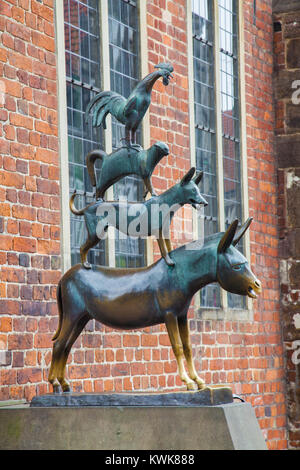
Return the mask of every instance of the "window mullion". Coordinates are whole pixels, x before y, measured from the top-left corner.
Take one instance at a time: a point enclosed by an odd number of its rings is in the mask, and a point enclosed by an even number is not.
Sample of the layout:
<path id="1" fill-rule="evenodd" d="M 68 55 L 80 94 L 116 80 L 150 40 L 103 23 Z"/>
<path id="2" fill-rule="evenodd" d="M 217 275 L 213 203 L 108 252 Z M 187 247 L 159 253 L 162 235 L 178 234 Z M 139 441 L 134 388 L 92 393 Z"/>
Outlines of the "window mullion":
<path id="1" fill-rule="evenodd" d="M 139 20 L 139 33 L 140 55 L 140 80 L 147 76 L 149 72 L 148 57 L 148 46 L 147 23 L 147 4 L 143 1 L 138 2 Z M 145 115 L 142 122 L 141 126 L 142 138 L 142 144 L 144 149 L 148 149 L 151 143 L 150 130 L 150 115 L 149 110 Z M 153 237 L 148 237 L 145 244 L 146 254 L 146 264 L 149 265 L 154 262 Z M 148 194 L 148 198 L 150 197 Z"/>
<path id="2" fill-rule="evenodd" d="M 101 54 L 102 86 L 103 90 L 111 90 L 110 73 L 109 41 L 109 31 L 108 8 L 108 0 L 99 0 L 99 8 L 100 13 L 99 17 L 100 23 L 100 30 L 102 31 Z M 115 267 L 115 229 L 112 227 L 108 227 L 108 235 L 106 243 L 107 245 L 107 259 L 109 267 Z M 105 140 L 105 151 L 108 155 L 112 153 L 112 131 L 111 116 L 108 114 L 106 121 L 107 128 L 104 132 Z M 112 185 L 106 192 L 106 200 L 114 200 L 114 190 Z"/>
<path id="3" fill-rule="evenodd" d="M 65 195 L 69 193 L 69 164 L 67 112 L 66 83 L 65 48 L 64 21 L 64 3 L 60 0 L 56 0 L 55 8 L 56 14 L 56 26 L 57 52 L 58 96 L 59 136 L 60 170 L 61 200 L 61 233 L 62 271 L 65 272 L 71 267 L 71 247 L 70 224 L 70 215 L 69 202 Z"/>
<path id="4" fill-rule="evenodd" d="M 188 62 L 188 69 L 189 91 L 189 115 L 190 137 L 190 143 L 191 167 L 197 167 L 196 158 L 196 149 L 195 126 L 195 114 L 194 103 L 195 99 L 194 94 L 194 76 L 193 53 L 193 36 L 192 13 L 192 0 L 187 0 L 187 20 Z M 198 215 L 197 211 L 192 211 L 193 235 L 193 239 L 198 239 L 200 235 L 199 232 Z M 195 308 L 200 308 L 200 294 L 195 297 Z"/>
<path id="5" fill-rule="evenodd" d="M 223 159 L 223 148 L 222 139 L 223 135 L 222 122 L 221 94 L 220 62 L 220 42 L 219 19 L 219 9 L 218 0 L 214 0 L 214 41 L 215 75 L 215 92 L 216 114 L 216 147 L 217 169 L 218 206 L 219 228 L 220 232 L 225 230 L 225 220 L 224 197 L 224 182 Z M 221 287 L 221 308 L 226 309 L 228 305 L 226 292 Z"/>
<path id="6" fill-rule="evenodd" d="M 239 90 L 240 112 L 240 148 L 241 170 L 241 187 L 242 207 L 243 223 L 249 216 L 248 174 L 247 167 L 247 141 L 246 118 L 246 105 L 245 98 L 246 94 L 245 89 L 245 61 L 244 52 L 245 48 L 244 39 L 244 0 L 241 0 L 238 5 L 238 27 L 239 41 L 238 45 L 239 63 Z M 251 258 L 250 245 L 250 237 L 249 230 L 247 230 L 244 236 L 244 245 L 245 255 L 248 260 Z M 246 305 L 248 310 L 252 310 L 252 306 L 253 300 L 246 296 Z"/>

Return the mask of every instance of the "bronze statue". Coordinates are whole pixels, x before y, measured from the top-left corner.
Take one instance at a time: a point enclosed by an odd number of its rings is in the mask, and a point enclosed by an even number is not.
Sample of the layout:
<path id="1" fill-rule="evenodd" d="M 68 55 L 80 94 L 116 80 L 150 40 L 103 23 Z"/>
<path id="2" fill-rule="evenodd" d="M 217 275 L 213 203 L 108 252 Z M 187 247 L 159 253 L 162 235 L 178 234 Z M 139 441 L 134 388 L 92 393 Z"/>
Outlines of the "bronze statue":
<path id="1" fill-rule="evenodd" d="M 145 185 L 145 189 L 144 198 L 148 192 L 153 196 L 156 196 L 151 183 L 151 177 L 156 165 L 160 162 L 162 158 L 169 154 L 169 148 L 164 142 L 157 142 L 147 150 L 143 150 L 137 153 L 135 150 L 120 148 L 108 156 L 103 150 L 95 150 L 89 153 L 86 158 L 87 167 L 92 186 L 96 188 L 96 199 L 103 198 L 107 189 L 121 179 L 126 176 L 134 174 L 142 178 Z M 100 159 L 102 163 L 98 181 L 96 181 L 95 169 L 94 167 L 96 159 Z M 130 157 L 127 156 L 129 151 Z"/>
<path id="2" fill-rule="evenodd" d="M 154 235 L 157 239 L 161 254 L 168 265 L 172 266 L 174 263 L 169 254 L 172 249 L 169 237 L 169 227 L 176 210 L 186 204 L 190 204 L 197 209 L 202 203 L 205 207 L 208 204 L 200 193 L 198 186 L 204 173 L 200 172 L 194 179 L 192 179 L 195 173 L 195 168 L 191 168 L 178 184 L 175 185 L 159 196 L 155 196 L 144 202 L 117 202 L 101 201 L 90 204 L 86 207 L 80 210 L 76 209 L 74 203 L 76 192 L 71 196 L 70 203 L 70 209 L 76 216 L 84 215 L 88 238 L 84 244 L 80 247 L 81 261 L 85 268 L 91 268 L 91 266 L 87 261 L 87 257 L 88 251 L 98 243 L 100 239 L 104 239 L 104 234 L 110 225 L 127 235 L 143 238 Z M 131 233 L 129 227 L 133 227 Z M 134 223 L 136 219 L 136 225 Z"/>
<path id="3" fill-rule="evenodd" d="M 115 92 L 109 91 L 103 91 L 96 95 L 90 102 L 86 111 L 86 121 L 87 123 L 89 113 L 93 110 L 93 126 L 96 127 L 103 125 L 103 128 L 106 129 L 106 117 L 109 113 L 113 116 L 120 122 L 125 125 L 125 137 L 126 145 L 140 148 L 140 146 L 135 144 L 135 139 L 136 131 L 150 105 L 152 88 L 157 80 L 163 76 L 163 84 L 167 86 L 172 76 L 173 68 L 170 64 L 165 63 L 161 63 L 154 67 L 159 69 L 149 74 L 141 81 L 137 85 L 130 95 L 128 99 Z"/>
<path id="4" fill-rule="evenodd" d="M 70 392 L 70 386 L 65 377 L 65 369 L 69 353 L 73 344 L 89 320 L 94 319 L 110 327 L 124 330 L 142 328 L 158 324 L 165 323 L 178 365 L 180 378 L 186 385 L 188 390 L 193 389 L 195 383 L 200 390 L 205 387 L 203 380 L 199 377 L 194 367 L 187 315 L 192 298 L 198 290 L 213 282 L 218 282 L 226 291 L 255 298 L 261 290 L 261 285 L 250 269 L 247 259 L 239 252 L 235 246 L 248 228 L 252 219 L 250 219 L 237 231 L 238 221 L 234 220 L 226 232 L 213 235 L 202 245 L 196 241 L 174 250 L 171 254 L 176 266 L 170 267 L 161 259 L 149 267 L 134 269 L 122 269 L 94 266 L 88 271 L 80 265 L 76 265 L 66 272 L 58 284 L 57 297 L 59 312 L 59 325 L 53 339 L 54 343 L 49 379 L 55 393 L 59 391 L 60 385 L 64 392 Z M 184 367 L 184 356 L 187 363 L 188 375 Z"/>

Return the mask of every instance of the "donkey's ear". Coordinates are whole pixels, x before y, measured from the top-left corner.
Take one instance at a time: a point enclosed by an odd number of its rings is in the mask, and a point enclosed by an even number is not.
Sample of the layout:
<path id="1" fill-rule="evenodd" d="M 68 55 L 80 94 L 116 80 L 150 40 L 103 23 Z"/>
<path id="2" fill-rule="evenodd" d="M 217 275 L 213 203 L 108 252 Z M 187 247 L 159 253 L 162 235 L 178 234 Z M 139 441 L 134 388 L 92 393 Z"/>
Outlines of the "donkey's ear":
<path id="1" fill-rule="evenodd" d="M 237 229 L 238 223 L 238 219 L 235 219 L 224 234 L 218 245 L 218 253 L 224 253 L 229 247 L 233 241 Z"/>
<path id="2" fill-rule="evenodd" d="M 201 181 L 203 176 L 203 171 L 200 171 L 196 177 L 195 176 L 194 182 L 197 186 Z"/>
<path id="3" fill-rule="evenodd" d="M 253 219 L 251 216 L 243 225 L 235 235 L 232 243 L 234 246 L 238 243 L 245 233 L 246 231 L 249 227 L 253 220 Z"/>
<path id="4" fill-rule="evenodd" d="M 182 179 L 180 183 L 181 185 L 182 186 L 189 183 L 194 175 L 195 171 L 195 167 L 192 167 Z"/>

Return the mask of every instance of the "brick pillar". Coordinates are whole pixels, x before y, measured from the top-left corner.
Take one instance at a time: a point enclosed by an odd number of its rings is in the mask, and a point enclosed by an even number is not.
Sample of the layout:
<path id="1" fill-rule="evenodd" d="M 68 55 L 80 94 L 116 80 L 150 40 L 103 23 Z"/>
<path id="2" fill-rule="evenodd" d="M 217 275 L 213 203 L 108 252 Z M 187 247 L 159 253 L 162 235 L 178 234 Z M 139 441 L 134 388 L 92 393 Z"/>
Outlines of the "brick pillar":
<path id="1" fill-rule="evenodd" d="M 283 325 L 283 336 L 286 358 L 287 404 L 289 443 L 289 448 L 300 448 L 300 262 L 300 117 L 300 7 L 299 2 L 291 1 L 274 1 L 274 40 L 275 62 L 275 98 L 277 110 L 276 124 L 279 194 L 280 239 L 281 279 L 281 305 Z"/>

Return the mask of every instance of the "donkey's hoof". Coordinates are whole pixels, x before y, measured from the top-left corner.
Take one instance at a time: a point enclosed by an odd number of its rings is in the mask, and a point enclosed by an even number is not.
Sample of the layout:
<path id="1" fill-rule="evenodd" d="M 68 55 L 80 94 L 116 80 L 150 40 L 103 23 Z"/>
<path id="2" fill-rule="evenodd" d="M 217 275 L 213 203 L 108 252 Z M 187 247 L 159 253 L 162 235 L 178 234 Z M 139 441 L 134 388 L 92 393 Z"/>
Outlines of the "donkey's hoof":
<path id="1" fill-rule="evenodd" d="M 70 386 L 69 383 L 65 382 L 67 383 L 63 383 L 62 385 L 62 389 L 64 393 L 70 393 L 72 391 Z"/>
<path id="2" fill-rule="evenodd" d="M 195 391 L 195 386 L 194 382 L 191 382 L 186 384 L 187 386 L 187 390 L 194 391 Z"/>
<path id="3" fill-rule="evenodd" d="M 207 385 L 206 387 L 205 382 L 200 379 L 199 379 L 195 380 L 195 381 L 197 385 L 198 390 L 202 390 L 207 388 Z"/>

